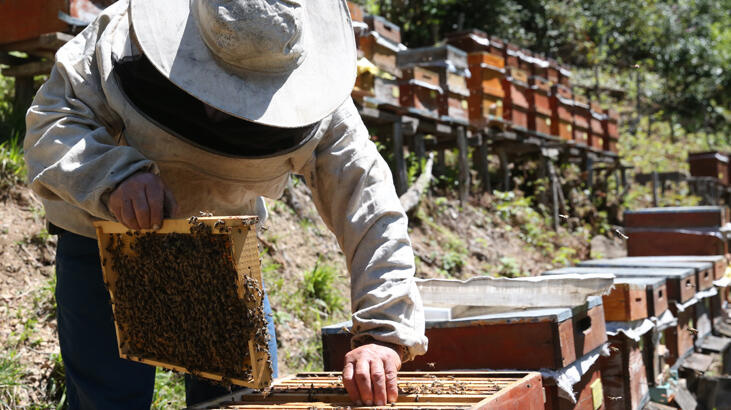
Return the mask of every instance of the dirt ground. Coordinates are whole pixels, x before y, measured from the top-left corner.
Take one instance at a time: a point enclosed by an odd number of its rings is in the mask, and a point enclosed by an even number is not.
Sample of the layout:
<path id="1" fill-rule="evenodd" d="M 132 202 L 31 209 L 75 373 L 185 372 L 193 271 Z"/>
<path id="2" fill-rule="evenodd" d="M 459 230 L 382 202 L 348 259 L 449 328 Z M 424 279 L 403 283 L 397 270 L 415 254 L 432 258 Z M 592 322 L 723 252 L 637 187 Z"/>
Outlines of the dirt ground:
<path id="1" fill-rule="evenodd" d="M 12 397 L 18 402 L 7 403 L 9 407 L 21 406 L 33 403 L 40 406 L 50 401 L 56 392 L 48 392 L 49 384 L 53 385 L 52 379 L 57 371 L 56 356 L 60 353 L 56 336 L 55 303 L 53 297 L 54 276 L 55 238 L 46 234 L 42 206 L 26 188 L 14 187 L 0 204 L 0 345 L 3 357 L 17 359 L 22 365 L 17 374 L 18 378 Z M 11 399 L 3 397 L 0 401 Z"/>

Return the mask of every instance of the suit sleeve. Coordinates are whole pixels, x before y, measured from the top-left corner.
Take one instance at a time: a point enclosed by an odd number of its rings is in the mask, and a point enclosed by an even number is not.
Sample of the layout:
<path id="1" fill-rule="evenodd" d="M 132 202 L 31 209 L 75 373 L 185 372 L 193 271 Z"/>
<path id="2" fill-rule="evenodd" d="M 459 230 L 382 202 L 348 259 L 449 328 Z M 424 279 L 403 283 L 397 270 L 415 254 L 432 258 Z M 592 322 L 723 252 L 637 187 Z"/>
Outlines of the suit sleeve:
<path id="1" fill-rule="evenodd" d="M 424 316 L 422 302 L 414 280 L 414 256 L 407 230 L 407 218 L 396 194 L 390 169 L 378 152 L 350 98 L 333 116 L 329 128 L 316 150 L 315 157 L 304 172 L 305 178 L 313 193 L 313 199 L 323 220 L 335 235 L 346 257 L 351 277 L 351 294 L 354 347 L 374 340 L 405 346 L 408 351 L 406 361 L 427 351 L 427 340 L 424 334 Z"/>

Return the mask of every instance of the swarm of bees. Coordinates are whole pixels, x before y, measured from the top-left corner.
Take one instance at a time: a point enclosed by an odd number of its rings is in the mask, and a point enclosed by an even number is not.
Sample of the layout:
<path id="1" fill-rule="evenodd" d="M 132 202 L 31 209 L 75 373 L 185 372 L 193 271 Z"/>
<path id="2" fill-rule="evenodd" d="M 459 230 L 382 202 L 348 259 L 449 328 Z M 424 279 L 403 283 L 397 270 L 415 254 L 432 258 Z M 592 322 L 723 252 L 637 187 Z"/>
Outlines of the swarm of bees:
<path id="1" fill-rule="evenodd" d="M 263 308 L 261 288 L 256 280 L 247 276 L 239 277 L 232 258 L 230 236 L 213 234 L 212 228 L 193 217 L 189 220 L 191 234 L 170 233 L 166 234 L 128 232 L 124 239 L 121 234 L 114 235 L 107 249 L 111 258 L 111 268 L 118 274 L 114 286 L 114 313 L 119 332 L 121 350 L 129 356 L 155 360 L 184 367 L 192 373 L 205 372 L 222 375 L 225 381 L 231 379 L 252 380 L 248 340 L 253 338 L 256 351 L 267 351 L 269 337 Z M 243 298 L 239 297 L 239 287 L 243 288 Z"/>

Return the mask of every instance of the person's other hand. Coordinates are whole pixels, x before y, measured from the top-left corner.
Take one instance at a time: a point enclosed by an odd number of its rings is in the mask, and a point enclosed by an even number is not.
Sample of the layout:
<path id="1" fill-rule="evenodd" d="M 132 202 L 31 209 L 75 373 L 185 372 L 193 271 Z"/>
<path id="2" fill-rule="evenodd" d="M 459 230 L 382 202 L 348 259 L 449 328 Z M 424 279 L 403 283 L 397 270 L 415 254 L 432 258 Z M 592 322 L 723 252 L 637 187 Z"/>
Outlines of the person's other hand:
<path id="1" fill-rule="evenodd" d="M 165 185 L 160 177 L 148 172 L 141 172 L 132 175 L 123 181 L 110 195 L 108 205 L 110 212 L 123 224 L 127 227 L 134 230 L 147 229 L 159 229 L 165 216 L 174 217 L 177 212 L 177 204 L 172 193 Z"/>
<path id="2" fill-rule="evenodd" d="M 396 401 L 398 397 L 397 373 L 401 366 L 402 359 L 394 348 L 378 344 L 367 344 L 354 349 L 346 354 L 343 372 L 343 382 L 351 400 L 359 404 L 382 406 Z"/>

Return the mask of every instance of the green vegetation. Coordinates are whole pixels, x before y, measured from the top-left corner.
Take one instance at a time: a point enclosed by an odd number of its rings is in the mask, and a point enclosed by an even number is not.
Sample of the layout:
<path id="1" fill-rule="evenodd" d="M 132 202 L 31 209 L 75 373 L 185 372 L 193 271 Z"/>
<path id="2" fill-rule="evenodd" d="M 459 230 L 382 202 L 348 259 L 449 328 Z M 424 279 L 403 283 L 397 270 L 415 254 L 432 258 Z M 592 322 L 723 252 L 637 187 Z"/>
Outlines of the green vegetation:
<path id="1" fill-rule="evenodd" d="M 0 357 L 0 409 L 10 409 L 14 408 L 17 402 L 17 389 L 26 388 L 19 382 L 24 374 L 24 369 L 17 356 L 17 351 L 8 349 L 4 346 L 2 354 Z"/>
<path id="2" fill-rule="evenodd" d="M 22 144 L 16 136 L 6 141 L 0 143 L 0 200 L 2 196 L 2 192 L 6 192 L 8 188 L 25 180 L 26 174 L 26 170 L 22 148 Z"/>
<path id="3" fill-rule="evenodd" d="M 151 408 L 157 410 L 185 408 L 185 392 L 184 377 L 182 374 L 157 368 L 155 376 L 155 384 L 152 404 Z"/>

